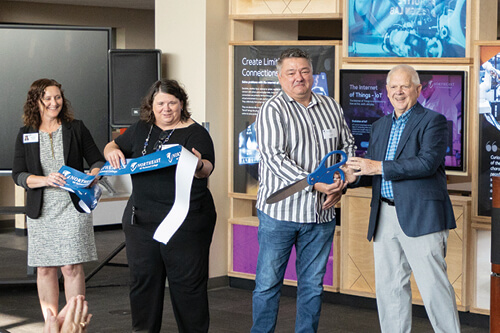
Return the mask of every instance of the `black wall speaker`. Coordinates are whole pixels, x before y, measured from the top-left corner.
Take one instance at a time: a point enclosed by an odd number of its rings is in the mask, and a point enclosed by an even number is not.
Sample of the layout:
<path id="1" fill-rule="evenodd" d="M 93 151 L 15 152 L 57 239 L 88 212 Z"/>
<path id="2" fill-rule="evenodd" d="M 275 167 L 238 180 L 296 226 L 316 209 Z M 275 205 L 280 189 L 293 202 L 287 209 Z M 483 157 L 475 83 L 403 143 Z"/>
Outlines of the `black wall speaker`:
<path id="1" fill-rule="evenodd" d="M 140 107 L 143 98 L 152 84 L 161 78 L 161 50 L 109 50 L 108 56 L 109 66 L 110 98 L 110 122 L 111 126 L 119 127 L 128 126 L 139 120 Z"/>

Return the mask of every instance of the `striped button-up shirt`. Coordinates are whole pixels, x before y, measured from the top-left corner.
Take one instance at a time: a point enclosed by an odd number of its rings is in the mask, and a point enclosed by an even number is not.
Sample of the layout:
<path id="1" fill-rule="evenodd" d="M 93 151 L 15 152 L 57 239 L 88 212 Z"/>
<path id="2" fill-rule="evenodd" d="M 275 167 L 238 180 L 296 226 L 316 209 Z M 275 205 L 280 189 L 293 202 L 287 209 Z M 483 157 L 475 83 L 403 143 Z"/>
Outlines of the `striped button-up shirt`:
<path id="1" fill-rule="evenodd" d="M 279 220 L 303 223 L 319 223 L 332 221 L 335 217 L 335 209 L 322 210 L 322 205 L 326 198 L 326 195 L 316 191 L 310 186 L 277 203 L 271 204 L 265 204 L 266 199 L 273 193 L 282 188 L 306 177 L 317 168 L 323 157 L 332 150 L 344 150 L 348 156 L 354 156 L 355 148 L 354 139 L 347 125 L 341 108 L 333 98 L 313 93 L 311 101 L 307 107 L 293 100 L 281 91 L 263 104 L 257 117 L 256 126 L 257 140 L 261 158 L 259 165 L 259 187 L 256 207 L 271 217 Z M 327 166 L 333 165 L 336 161 L 330 160 Z M 331 157 L 341 158 L 337 154 Z"/>
<path id="2" fill-rule="evenodd" d="M 397 118 L 396 118 L 394 112 L 392 118 L 392 125 L 385 160 L 394 160 L 397 149 L 401 136 L 411 114 L 415 106 L 413 106 L 407 111 Z M 382 175 L 381 192 L 381 196 L 388 199 L 394 199 L 392 187 L 392 181 L 388 181 L 384 179 L 383 165 L 382 161 Z"/>

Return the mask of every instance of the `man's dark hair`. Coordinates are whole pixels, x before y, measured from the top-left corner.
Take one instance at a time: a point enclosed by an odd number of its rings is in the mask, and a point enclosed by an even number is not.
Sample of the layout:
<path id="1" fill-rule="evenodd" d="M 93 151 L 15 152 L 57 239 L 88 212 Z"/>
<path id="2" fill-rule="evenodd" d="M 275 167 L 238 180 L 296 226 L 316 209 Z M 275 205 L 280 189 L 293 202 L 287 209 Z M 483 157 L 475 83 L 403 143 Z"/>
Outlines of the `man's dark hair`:
<path id="1" fill-rule="evenodd" d="M 284 59 L 291 58 L 303 58 L 307 60 L 312 70 L 313 68 L 312 64 L 312 60 L 309 54 L 305 51 L 301 49 L 297 48 L 290 48 L 285 50 L 281 53 L 281 54 L 279 59 L 278 59 L 276 67 L 279 75 L 281 72 L 282 64 Z"/>

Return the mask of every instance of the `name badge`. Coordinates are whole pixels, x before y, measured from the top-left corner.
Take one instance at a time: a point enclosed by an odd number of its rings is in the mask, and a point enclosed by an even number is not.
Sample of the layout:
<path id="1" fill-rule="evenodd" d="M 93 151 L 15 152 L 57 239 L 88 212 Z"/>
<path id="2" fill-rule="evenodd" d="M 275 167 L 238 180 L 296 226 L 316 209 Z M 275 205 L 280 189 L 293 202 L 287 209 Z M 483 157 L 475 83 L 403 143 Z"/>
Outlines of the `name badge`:
<path id="1" fill-rule="evenodd" d="M 23 134 L 23 142 L 24 144 L 29 143 L 35 143 L 39 142 L 39 137 L 38 133 L 25 133 L 27 134 Z"/>
<path id="2" fill-rule="evenodd" d="M 334 127 L 334 129 L 326 129 L 322 131 L 323 133 L 323 137 L 326 141 L 326 139 L 331 139 L 337 137 L 337 131 Z"/>

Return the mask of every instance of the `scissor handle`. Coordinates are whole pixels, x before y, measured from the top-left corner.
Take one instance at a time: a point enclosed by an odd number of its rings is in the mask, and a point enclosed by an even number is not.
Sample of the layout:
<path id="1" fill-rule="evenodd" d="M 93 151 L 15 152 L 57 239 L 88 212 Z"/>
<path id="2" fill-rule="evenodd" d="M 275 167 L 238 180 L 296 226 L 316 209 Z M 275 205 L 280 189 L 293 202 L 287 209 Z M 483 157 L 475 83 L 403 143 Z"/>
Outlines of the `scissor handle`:
<path id="1" fill-rule="evenodd" d="M 336 150 L 328 153 L 321 161 L 319 165 L 312 173 L 308 175 L 307 180 L 309 185 L 313 185 L 318 182 L 330 184 L 334 183 L 334 177 L 335 171 L 339 173 L 343 182 L 345 178 L 344 172 L 339 168 L 347 162 L 347 156 L 345 152 L 340 150 Z M 330 167 L 326 167 L 326 163 L 329 157 L 334 154 L 341 154 L 341 161 L 335 164 Z"/>

